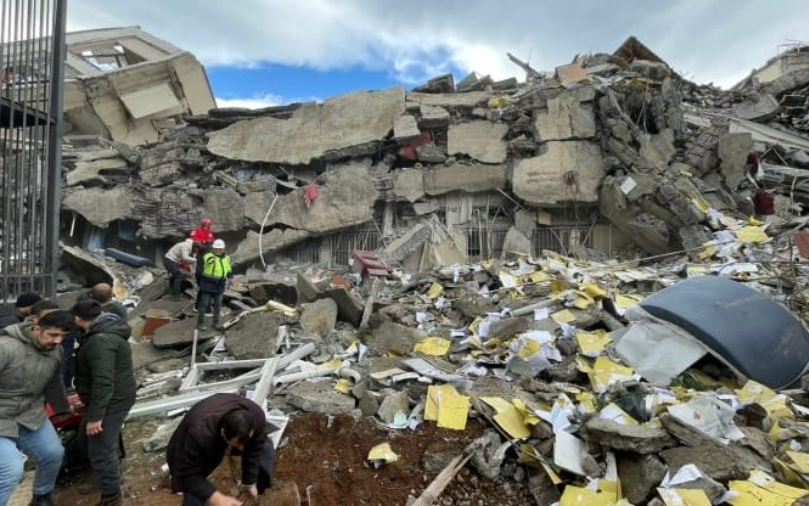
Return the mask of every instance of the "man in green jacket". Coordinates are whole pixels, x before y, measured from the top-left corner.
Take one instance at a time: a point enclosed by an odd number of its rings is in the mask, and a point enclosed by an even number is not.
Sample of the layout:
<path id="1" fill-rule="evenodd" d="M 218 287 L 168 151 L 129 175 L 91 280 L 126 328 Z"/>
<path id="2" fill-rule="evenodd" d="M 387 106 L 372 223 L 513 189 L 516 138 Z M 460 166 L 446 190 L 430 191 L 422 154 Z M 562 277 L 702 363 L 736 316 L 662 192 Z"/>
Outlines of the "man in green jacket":
<path id="1" fill-rule="evenodd" d="M 136 383 L 133 371 L 131 349 L 128 340 L 131 334 L 129 325 L 116 315 L 102 312 L 101 306 L 95 300 L 82 300 L 73 307 L 73 318 L 75 325 L 83 331 L 76 357 L 75 386 L 81 400 L 86 407 L 86 414 L 78 435 L 86 440 L 86 445 L 91 466 L 97 476 L 101 493 L 101 506 L 121 505 L 121 491 L 118 444 L 124 420 L 135 401 L 136 393 Z"/>
<path id="2" fill-rule="evenodd" d="M 35 463 L 36 469 L 33 487 L 33 505 L 40 506 L 52 505 L 51 494 L 61 467 L 64 451 L 61 441 L 44 410 L 45 401 L 49 402 L 56 412 L 71 411 L 61 379 L 62 348 L 60 344 L 71 324 L 71 314 L 65 311 L 55 311 L 42 317 L 35 323 L 31 321 L 10 325 L 0 332 L 0 504 L 5 505 L 23 477 L 24 461 L 20 452 L 29 455 Z"/>

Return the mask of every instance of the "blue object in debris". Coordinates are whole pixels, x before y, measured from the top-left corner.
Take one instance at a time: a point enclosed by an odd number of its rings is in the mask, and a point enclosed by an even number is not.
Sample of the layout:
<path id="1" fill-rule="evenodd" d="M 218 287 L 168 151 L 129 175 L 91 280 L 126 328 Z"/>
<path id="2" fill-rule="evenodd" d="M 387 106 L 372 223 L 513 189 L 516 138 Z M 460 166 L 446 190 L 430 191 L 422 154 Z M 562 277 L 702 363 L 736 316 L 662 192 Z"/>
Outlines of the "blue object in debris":
<path id="1" fill-rule="evenodd" d="M 111 257 L 120 262 L 135 267 L 141 267 L 154 265 L 151 261 L 143 257 L 125 252 L 114 248 L 106 248 L 105 252 L 107 256 Z"/>

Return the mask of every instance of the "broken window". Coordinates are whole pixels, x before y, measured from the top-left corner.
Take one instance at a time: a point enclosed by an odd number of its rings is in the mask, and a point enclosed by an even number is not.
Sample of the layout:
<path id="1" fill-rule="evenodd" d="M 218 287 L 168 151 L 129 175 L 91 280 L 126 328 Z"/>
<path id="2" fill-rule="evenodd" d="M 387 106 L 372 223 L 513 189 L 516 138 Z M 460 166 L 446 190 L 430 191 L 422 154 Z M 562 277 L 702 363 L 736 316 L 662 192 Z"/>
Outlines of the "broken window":
<path id="1" fill-rule="evenodd" d="M 121 44 L 116 42 L 116 43 L 89 48 L 81 51 L 81 55 L 86 61 L 102 71 L 108 71 L 123 68 L 127 66 L 145 61 L 145 59 L 134 53 Z"/>

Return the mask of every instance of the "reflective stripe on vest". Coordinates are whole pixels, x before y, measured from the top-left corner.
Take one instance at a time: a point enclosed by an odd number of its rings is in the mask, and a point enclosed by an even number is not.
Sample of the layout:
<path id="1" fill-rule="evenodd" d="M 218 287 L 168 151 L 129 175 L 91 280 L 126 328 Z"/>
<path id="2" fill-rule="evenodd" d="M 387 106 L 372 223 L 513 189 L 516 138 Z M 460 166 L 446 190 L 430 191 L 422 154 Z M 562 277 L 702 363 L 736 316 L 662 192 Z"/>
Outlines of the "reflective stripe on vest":
<path id="1" fill-rule="evenodd" d="M 218 279 L 226 277 L 231 271 L 230 257 L 226 255 L 220 256 L 215 255 L 213 252 L 207 252 L 203 258 L 203 275 L 213 278 L 217 278 Z"/>

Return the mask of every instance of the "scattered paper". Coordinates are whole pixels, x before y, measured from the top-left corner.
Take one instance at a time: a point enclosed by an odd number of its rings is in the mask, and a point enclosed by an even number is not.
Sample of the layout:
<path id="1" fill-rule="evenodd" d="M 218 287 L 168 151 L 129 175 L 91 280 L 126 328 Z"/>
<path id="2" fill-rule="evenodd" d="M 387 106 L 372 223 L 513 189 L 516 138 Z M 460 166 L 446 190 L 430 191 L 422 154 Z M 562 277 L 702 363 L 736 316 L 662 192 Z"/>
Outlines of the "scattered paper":
<path id="1" fill-rule="evenodd" d="M 592 358 L 595 358 L 601 355 L 607 345 L 613 341 L 605 330 L 597 330 L 596 331 L 590 332 L 578 331 L 576 334 L 576 338 L 582 355 Z"/>
<path id="2" fill-rule="evenodd" d="M 427 299 L 435 299 L 439 296 L 444 292 L 444 288 L 440 283 L 434 282 L 428 290 L 427 295 Z"/>
<path id="3" fill-rule="evenodd" d="M 417 343 L 414 348 L 416 352 L 431 356 L 443 356 L 449 351 L 451 344 L 449 340 L 438 337 L 426 337 Z"/>
<path id="4" fill-rule="evenodd" d="M 514 439 L 522 439 L 530 437 L 530 430 L 523 417 L 515 406 L 515 405 L 499 397 L 483 397 L 481 400 L 496 410 L 497 414 L 494 417 L 495 422 Z"/>
<path id="5" fill-rule="evenodd" d="M 570 310 L 566 309 L 552 314 L 551 317 L 556 323 L 561 324 L 568 324 L 576 320 L 575 316 Z"/>
<path id="6" fill-rule="evenodd" d="M 559 467 L 569 472 L 582 476 L 586 476 L 583 466 L 584 459 L 587 454 L 586 446 L 584 442 L 566 431 L 561 431 L 556 434 L 554 441 L 554 464 Z"/>
<path id="7" fill-rule="evenodd" d="M 539 309 L 534 309 L 534 320 L 536 321 L 540 321 L 548 319 L 550 316 L 550 309 L 548 308 L 537 308 Z"/>
<path id="8" fill-rule="evenodd" d="M 635 379 L 634 371 L 630 367 L 626 367 L 612 361 L 606 357 L 600 356 L 596 360 L 589 375 L 591 383 L 595 391 L 599 393 L 605 392 L 610 385 Z"/>
<path id="9" fill-rule="evenodd" d="M 657 491 L 666 506 L 711 506 L 712 503 L 704 491 L 700 489 L 685 489 L 663 488 L 658 488 Z"/>
<path id="10" fill-rule="evenodd" d="M 749 479 L 744 481 L 729 481 L 730 492 L 735 493 L 735 497 L 728 499 L 728 503 L 734 506 L 790 506 L 797 500 L 809 494 L 809 490 L 801 489 L 779 483 L 769 475 L 759 470 L 752 470 Z"/>
<path id="11" fill-rule="evenodd" d="M 457 390 L 450 384 L 428 387 L 424 416 L 424 420 L 430 420 L 437 421 L 439 427 L 461 430 L 465 429 L 469 408 L 469 397 L 458 394 Z"/>
<path id="12" fill-rule="evenodd" d="M 706 395 L 695 399 L 687 403 L 672 406 L 668 408 L 669 413 L 681 421 L 698 429 L 708 435 L 721 440 L 737 440 L 745 437 L 734 421 L 735 411 L 723 402 Z"/>

